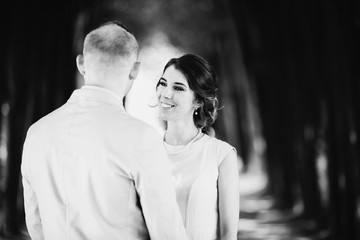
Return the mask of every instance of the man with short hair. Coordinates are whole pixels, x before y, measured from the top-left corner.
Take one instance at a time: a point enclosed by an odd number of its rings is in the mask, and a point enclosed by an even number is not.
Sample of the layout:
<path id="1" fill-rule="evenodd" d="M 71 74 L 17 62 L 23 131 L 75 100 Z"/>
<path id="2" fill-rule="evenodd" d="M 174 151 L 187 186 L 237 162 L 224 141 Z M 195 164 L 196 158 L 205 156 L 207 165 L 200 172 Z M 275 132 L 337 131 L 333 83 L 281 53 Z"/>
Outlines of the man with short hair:
<path id="1" fill-rule="evenodd" d="M 82 88 L 75 90 L 67 102 L 62 106 L 39 120 L 30 127 L 24 144 L 22 165 L 21 169 L 23 180 L 26 222 L 29 233 L 33 240 L 109 240 L 116 239 L 127 240 L 156 239 L 187 239 L 176 198 L 167 158 L 162 145 L 162 141 L 157 131 L 147 124 L 129 115 L 123 107 L 123 99 L 129 91 L 139 71 L 138 53 L 139 47 L 136 38 L 123 26 L 117 22 L 109 22 L 90 32 L 86 37 L 84 42 L 83 55 L 78 55 L 76 60 L 79 71 L 84 77 L 85 84 Z"/>

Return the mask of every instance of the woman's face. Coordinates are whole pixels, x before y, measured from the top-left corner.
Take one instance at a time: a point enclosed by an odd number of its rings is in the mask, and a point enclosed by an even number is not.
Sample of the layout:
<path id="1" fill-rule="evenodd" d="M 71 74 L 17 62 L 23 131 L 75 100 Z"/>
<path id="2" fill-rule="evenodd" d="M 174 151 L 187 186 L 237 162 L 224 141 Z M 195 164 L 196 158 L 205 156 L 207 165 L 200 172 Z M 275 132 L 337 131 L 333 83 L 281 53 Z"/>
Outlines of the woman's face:
<path id="1" fill-rule="evenodd" d="M 169 121 L 184 121 L 186 122 L 190 120 L 193 121 L 193 115 L 195 107 L 195 96 L 194 92 L 190 88 L 186 78 L 181 71 L 177 70 L 174 66 L 169 66 L 165 71 L 159 82 L 157 89 L 157 95 L 159 110 L 159 115 L 162 120 Z"/>

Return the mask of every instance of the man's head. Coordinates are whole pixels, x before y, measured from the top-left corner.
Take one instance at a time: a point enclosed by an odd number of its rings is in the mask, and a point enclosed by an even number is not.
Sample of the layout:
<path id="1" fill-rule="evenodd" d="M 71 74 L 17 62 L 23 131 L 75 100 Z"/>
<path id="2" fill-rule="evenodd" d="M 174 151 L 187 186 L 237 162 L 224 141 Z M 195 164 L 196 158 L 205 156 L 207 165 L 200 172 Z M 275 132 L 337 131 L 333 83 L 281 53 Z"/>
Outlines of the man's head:
<path id="1" fill-rule="evenodd" d="M 115 22 L 107 22 L 86 35 L 82 55 L 78 55 L 77 60 L 77 65 L 80 72 L 84 77 L 86 85 L 94 85 L 110 89 L 122 95 L 126 95 L 132 86 L 132 82 L 137 76 L 139 70 L 140 64 L 137 60 L 138 58 L 139 46 L 133 34 L 125 27 L 121 23 Z"/>

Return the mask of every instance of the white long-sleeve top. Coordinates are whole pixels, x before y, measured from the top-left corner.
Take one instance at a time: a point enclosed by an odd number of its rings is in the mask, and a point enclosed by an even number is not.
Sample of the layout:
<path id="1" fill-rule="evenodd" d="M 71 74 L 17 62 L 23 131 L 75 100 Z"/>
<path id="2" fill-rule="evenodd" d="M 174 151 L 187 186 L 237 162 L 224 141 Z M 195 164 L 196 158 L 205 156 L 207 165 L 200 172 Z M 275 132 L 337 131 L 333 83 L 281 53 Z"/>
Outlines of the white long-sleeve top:
<path id="1" fill-rule="evenodd" d="M 143 122 L 132 117 L 124 110 L 121 99 L 113 92 L 102 88 L 86 86 L 75 90 L 69 100 L 63 106 L 44 117 L 30 127 L 24 145 L 21 170 L 23 179 L 26 224 L 32 240 L 109 240 L 176 239 L 187 239 L 178 207 L 168 161 L 158 132 Z"/>

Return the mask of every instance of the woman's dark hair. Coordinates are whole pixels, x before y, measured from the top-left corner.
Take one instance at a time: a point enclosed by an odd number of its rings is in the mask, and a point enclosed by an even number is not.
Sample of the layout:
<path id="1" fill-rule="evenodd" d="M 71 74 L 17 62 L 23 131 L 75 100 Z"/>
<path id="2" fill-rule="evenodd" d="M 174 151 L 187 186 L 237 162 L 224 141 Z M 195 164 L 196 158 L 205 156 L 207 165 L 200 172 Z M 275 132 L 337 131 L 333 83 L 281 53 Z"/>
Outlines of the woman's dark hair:
<path id="1" fill-rule="evenodd" d="M 217 117 L 218 103 L 217 95 L 218 85 L 218 79 L 215 70 L 206 60 L 199 56 L 192 54 L 186 54 L 178 58 L 173 58 L 168 61 L 164 68 L 163 73 L 165 72 L 168 67 L 173 66 L 178 70 L 182 72 L 186 78 L 188 82 L 190 88 L 195 94 L 195 101 L 199 103 L 200 107 L 195 111 L 194 118 L 194 122 L 196 127 L 203 129 L 203 131 L 207 131 L 207 127 L 210 127 L 215 121 Z"/>

